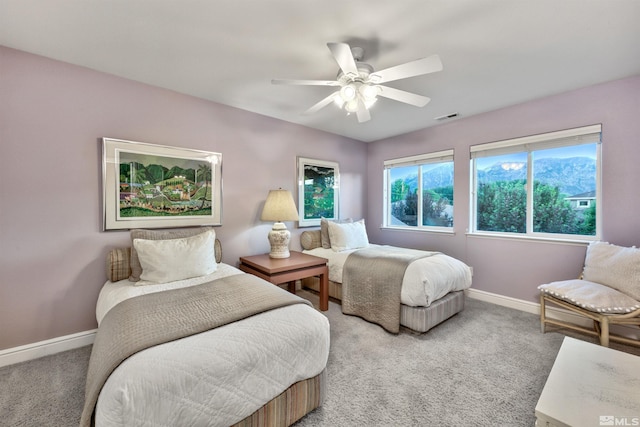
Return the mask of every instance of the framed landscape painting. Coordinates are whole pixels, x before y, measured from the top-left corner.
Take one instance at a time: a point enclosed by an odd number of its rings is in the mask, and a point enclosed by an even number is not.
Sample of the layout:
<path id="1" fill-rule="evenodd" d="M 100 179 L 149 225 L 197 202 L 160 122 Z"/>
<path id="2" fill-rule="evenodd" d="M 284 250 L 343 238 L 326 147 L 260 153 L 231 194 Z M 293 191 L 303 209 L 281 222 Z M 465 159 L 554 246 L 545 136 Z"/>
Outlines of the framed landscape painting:
<path id="1" fill-rule="evenodd" d="M 319 226 L 321 218 L 332 219 L 338 219 L 339 195 L 339 166 L 337 162 L 311 159 L 302 157 L 297 157 L 298 169 L 298 195 L 299 227 Z"/>
<path id="2" fill-rule="evenodd" d="M 221 225 L 222 205 L 222 184 L 221 171 L 222 155 L 218 153 L 107 138 L 103 138 L 103 230 L 143 228 L 166 228 L 208 225 Z"/>

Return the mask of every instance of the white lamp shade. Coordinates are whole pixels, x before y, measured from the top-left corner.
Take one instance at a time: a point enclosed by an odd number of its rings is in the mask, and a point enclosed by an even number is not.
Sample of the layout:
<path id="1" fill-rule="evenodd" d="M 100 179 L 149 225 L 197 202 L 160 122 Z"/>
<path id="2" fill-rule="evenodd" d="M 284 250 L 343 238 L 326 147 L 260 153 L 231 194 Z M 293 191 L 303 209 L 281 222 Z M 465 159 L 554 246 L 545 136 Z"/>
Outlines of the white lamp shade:
<path id="1" fill-rule="evenodd" d="M 261 218 L 262 221 L 273 221 L 277 222 L 290 221 L 294 221 L 298 220 L 298 214 L 291 192 L 287 190 L 279 189 L 277 190 L 270 190 L 262 211 Z"/>

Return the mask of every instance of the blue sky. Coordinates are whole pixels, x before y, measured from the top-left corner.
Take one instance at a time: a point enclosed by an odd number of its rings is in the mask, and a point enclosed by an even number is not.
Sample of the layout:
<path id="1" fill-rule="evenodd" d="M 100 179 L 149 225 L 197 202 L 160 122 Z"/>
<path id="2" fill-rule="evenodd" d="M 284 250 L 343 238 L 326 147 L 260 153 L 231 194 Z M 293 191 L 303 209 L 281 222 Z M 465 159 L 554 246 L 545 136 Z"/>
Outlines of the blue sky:
<path id="1" fill-rule="evenodd" d="M 545 150 L 539 150 L 535 152 L 535 159 L 552 158 L 587 157 L 595 159 L 596 155 L 596 150 L 597 144 L 585 144 L 581 145 L 557 148 Z M 516 163 L 519 162 L 526 162 L 528 155 L 524 152 L 510 154 L 498 156 L 482 158 L 478 158 L 477 163 L 478 169 L 482 170 L 490 167 L 497 163 L 508 162 Z M 392 168 L 391 173 L 392 181 L 399 179 L 404 179 L 407 175 L 416 174 L 416 166 L 410 166 L 401 168 Z M 433 164 L 423 165 L 423 171 L 427 171 L 441 165 L 438 163 Z"/>
<path id="2" fill-rule="evenodd" d="M 596 156 L 596 144 L 584 144 L 581 145 L 542 150 L 535 151 L 535 159 L 552 158 L 588 157 L 594 159 Z M 526 162 L 527 154 L 523 152 L 511 154 L 477 159 L 477 163 L 478 169 L 484 169 L 490 167 L 499 162 Z"/>
<path id="3" fill-rule="evenodd" d="M 417 174 L 417 166 L 406 166 L 408 167 L 394 168 L 391 169 L 391 180 L 392 182 L 398 179 L 404 179 L 408 176 Z M 422 165 L 422 172 L 424 173 L 438 167 L 441 167 L 443 163 L 433 163 L 431 164 Z"/>

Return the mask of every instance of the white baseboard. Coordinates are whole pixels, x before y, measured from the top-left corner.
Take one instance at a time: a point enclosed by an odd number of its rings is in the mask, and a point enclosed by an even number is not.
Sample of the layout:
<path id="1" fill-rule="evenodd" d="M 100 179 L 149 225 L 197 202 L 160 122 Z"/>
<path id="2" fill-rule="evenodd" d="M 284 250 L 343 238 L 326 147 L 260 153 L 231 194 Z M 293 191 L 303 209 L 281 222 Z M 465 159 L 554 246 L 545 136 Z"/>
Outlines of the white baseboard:
<path id="1" fill-rule="evenodd" d="M 470 288 L 464 291 L 466 295 L 471 298 L 503 306 L 534 314 L 540 316 L 540 304 L 475 289 Z M 593 326 L 593 321 L 570 311 L 557 307 L 547 306 L 546 313 L 546 317 L 578 325 L 589 328 Z M 640 339 L 640 336 L 637 328 L 623 325 L 611 325 L 611 331 L 623 336 L 634 339 Z"/>
<path id="2" fill-rule="evenodd" d="M 41 357 L 93 344 L 97 329 L 86 331 L 29 344 L 4 350 L 0 350 L 0 367 L 31 360 Z"/>
<path id="3" fill-rule="evenodd" d="M 511 308 L 530 313 L 539 315 L 540 311 L 540 308 L 538 303 L 531 302 L 510 297 L 470 288 L 464 291 L 466 295 L 471 298 Z"/>

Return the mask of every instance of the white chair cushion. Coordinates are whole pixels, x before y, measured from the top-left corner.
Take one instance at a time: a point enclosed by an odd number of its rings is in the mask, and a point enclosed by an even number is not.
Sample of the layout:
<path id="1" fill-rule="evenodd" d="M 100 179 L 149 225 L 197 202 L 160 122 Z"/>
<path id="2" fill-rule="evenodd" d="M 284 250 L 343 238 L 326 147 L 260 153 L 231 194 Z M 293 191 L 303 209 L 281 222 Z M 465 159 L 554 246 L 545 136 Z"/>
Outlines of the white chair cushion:
<path id="1" fill-rule="evenodd" d="M 640 302 L 621 292 L 607 286 L 585 280 L 573 279 L 574 280 L 558 281 L 538 286 L 540 291 L 590 311 L 609 314 L 622 314 L 631 312 L 640 309 Z"/>

